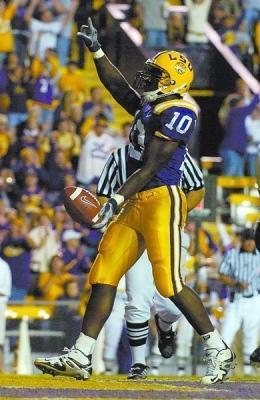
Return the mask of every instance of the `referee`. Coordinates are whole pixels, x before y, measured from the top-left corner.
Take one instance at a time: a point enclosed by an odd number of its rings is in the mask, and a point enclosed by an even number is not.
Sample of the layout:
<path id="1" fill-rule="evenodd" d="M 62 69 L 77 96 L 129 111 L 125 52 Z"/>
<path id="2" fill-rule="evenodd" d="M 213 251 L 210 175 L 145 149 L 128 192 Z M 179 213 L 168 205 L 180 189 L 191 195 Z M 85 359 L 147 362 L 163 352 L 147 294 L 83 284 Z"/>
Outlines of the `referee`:
<path id="1" fill-rule="evenodd" d="M 226 254 L 220 267 L 220 278 L 221 282 L 227 285 L 231 288 L 231 295 L 230 302 L 226 307 L 222 329 L 222 337 L 229 347 L 240 327 L 243 323 L 243 347 L 244 373 L 248 374 L 252 373 L 252 368 L 250 365 L 250 355 L 257 346 L 259 333 L 260 321 L 260 253 L 256 248 L 253 229 L 244 229 L 241 234 L 241 247 L 229 250 Z"/>

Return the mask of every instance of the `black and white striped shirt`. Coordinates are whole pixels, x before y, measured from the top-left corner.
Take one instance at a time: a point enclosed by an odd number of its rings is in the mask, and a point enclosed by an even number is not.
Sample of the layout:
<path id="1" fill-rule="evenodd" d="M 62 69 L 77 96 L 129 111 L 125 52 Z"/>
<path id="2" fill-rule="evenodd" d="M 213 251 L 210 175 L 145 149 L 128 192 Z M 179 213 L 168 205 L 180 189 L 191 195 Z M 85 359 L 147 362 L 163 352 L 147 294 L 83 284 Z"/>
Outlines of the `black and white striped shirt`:
<path id="1" fill-rule="evenodd" d="M 239 282 L 247 283 L 248 285 L 247 289 L 240 290 L 241 295 L 246 297 L 250 297 L 260 292 L 260 252 L 256 250 L 250 253 L 245 251 L 241 248 L 235 248 L 228 251 L 225 256 L 222 262 L 219 270 L 220 274 L 226 275 Z"/>
<path id="2" fill-rule="evenodd" d="M 97 190 L 97 195 L 109 197 L 119 189 L 128 178 L 127 171 L 127 160 L 129 148 L 129 145 L 124 147 L 116 150 L 112 152 L 105 165 L 102 172 L 98 183 Z M 201 171 L 197 165 L 188 152 L 187 153 L 182 167 L 183 169 L 183 173 L 182 177 L 181 186 L 184 192 L 187 193 L 193 190 L 198 190 L 204 187 L 203 175 Z"/>

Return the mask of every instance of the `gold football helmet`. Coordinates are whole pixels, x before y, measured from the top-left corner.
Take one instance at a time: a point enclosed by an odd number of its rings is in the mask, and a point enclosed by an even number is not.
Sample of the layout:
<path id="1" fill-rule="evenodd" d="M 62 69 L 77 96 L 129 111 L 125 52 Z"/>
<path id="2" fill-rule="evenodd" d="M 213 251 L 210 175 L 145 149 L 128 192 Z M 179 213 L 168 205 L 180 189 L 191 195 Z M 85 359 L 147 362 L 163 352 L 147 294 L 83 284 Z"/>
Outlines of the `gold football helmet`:
<path id="1" fill-rule="evenodd" d="M 194 77 L 194 71 L 191 62 L 181 53 L 174 51 L 164 51 L 155 55 L 152 59 L 149 59 L 145 62 L 144 71 L 137 71 L 136 78 L 134 85 L 137 89 L 142 89 L 144 100 L 152 102 L 159 98 L 174 94 L 184 95 L 189 89 Z"/>

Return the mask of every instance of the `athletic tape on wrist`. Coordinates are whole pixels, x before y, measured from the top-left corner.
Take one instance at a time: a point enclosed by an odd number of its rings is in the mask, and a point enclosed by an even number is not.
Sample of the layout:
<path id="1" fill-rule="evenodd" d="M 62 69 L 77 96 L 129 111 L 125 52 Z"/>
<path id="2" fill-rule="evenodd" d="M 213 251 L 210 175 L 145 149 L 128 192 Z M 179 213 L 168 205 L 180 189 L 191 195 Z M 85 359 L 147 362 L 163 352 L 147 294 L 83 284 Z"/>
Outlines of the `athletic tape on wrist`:
<path id="1" fill-rule="evenodd" d="M 93 53 L 93 57 L 94 59 L 98 59 L 104 56 L 105 55 L 102 49 L 100 47 L 100 49 Z"/>
<path id="2" fill-rule="evenodd" d="M 124 196 L 123 196 L 119 194 L 115 194 L 112 196 L 110 197 L 116 201 L 118 206 L 119 206 L 125 201 Z"/>

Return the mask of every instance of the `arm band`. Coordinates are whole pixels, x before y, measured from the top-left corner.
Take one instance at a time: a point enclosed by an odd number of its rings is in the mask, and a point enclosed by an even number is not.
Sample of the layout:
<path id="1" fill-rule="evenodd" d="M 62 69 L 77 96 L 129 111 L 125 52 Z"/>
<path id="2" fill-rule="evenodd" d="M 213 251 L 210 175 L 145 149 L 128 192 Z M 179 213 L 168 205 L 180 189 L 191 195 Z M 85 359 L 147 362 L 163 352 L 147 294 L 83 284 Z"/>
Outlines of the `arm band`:
<path id="1" fill-rule="evenodd" d="M 93 53 L 93 58 L 96 59 L 102 58 L 105 54 L 101 48 L 100 49 Z"/>
<path id="2" fill-rule="evenodd" d="M 111 199 L 114 199 L 116 202 L 119 207 L 125 200 L 124 196 L 123 196 L 119 194 L 115 194 L 111 196 Z"/>

